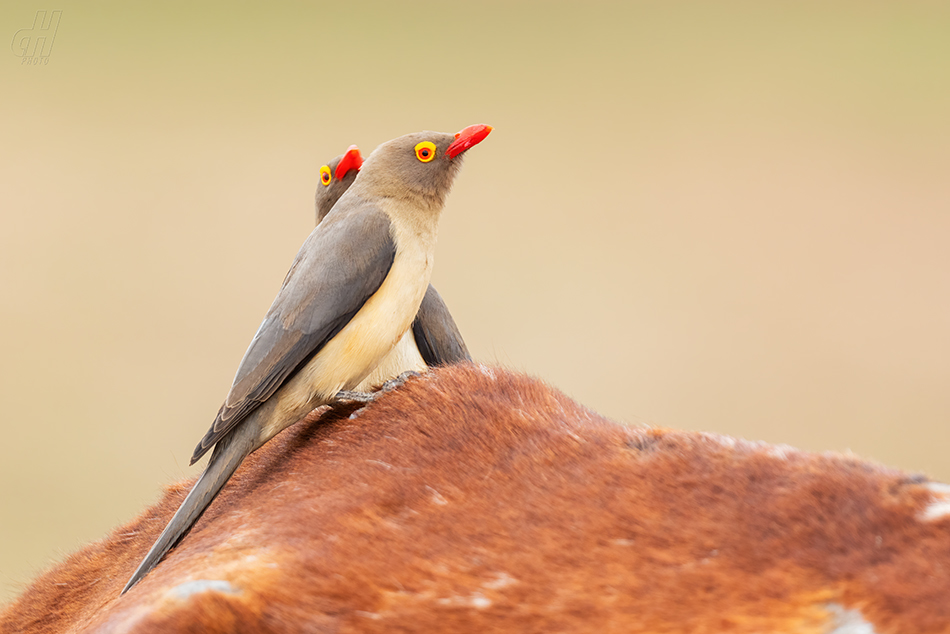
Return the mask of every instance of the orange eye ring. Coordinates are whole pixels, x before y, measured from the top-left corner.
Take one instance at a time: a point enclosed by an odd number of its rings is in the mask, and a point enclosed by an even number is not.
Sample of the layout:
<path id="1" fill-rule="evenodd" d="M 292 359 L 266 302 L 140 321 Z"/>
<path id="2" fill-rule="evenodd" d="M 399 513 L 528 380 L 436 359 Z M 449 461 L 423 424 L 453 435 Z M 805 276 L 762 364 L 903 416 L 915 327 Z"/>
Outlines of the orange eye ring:
<path id="1" fill-rule="evenodd" d="M 332 175 L 330 167 L 328 165 L 324 165 L 319 169 L 320 175 L 320 181 L 324 186 L 328 186 L 332 180 Z"/>
<path id="2" fill-rule="evenodd" d="M 428 141 L 424 141 L 417 144 L 414 149 L 417 159 L 421 162 L 426 163 L 431 161 L 435 158 L 437 150 L 434 143 Z"/>

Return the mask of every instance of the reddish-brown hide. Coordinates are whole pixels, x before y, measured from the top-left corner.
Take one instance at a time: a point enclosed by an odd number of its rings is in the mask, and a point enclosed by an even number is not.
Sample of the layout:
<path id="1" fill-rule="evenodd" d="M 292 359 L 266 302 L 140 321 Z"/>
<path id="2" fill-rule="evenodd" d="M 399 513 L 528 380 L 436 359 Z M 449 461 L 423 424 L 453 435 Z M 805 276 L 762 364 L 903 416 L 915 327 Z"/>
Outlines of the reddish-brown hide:
<path id="1" fill-rule="evenodd" d="M 606 420 L 538 381 L 497 368 L 467 365 L 427 372 L 350 417 L 353 406 L 318 412 L 286 431 L 249 458 L 191 532 L 146 579 L 121 598 L 119 590 L 191 486 L 190 481 L 169 488 L 161 502 L 102 541 L 87 546 L 36 580 L 0 617 L 2 632 L 134 631 L 139 632 L 501 632 L 950 632 L 950 518 L 941 504 L 942 486 L 845 456 L 812 454 L 705 434 L 625 427 Z"/>

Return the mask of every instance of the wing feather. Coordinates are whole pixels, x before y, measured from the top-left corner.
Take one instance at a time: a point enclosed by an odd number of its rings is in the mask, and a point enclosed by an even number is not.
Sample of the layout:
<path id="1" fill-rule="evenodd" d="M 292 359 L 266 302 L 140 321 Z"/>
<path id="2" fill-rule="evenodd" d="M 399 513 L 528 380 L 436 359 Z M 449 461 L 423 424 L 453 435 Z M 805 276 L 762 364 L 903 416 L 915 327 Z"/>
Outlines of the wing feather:
<path id="1" fill-rule="evenodd" d="M 370 203 L 354 198 L 345 213 L 332 213 L 314 229 L 299 251 L 278 293 L 239 366 L 231 388 L 212 426 L 196 448 L 192 463 L 278 390 L 287 380 L 345 326 L 382 284 L 393 264 L 396 249 L 388 215 Z"/>
<path id="2" fill-rule="evenodd" d="M 427 290 L 412 326 L 413 333 L 417 346 L 423 359 L 428 366 L 448 365 L 462 361 L 471 361 L 471 357 L 458 328 L 444 301 L 431 284 Z"/>

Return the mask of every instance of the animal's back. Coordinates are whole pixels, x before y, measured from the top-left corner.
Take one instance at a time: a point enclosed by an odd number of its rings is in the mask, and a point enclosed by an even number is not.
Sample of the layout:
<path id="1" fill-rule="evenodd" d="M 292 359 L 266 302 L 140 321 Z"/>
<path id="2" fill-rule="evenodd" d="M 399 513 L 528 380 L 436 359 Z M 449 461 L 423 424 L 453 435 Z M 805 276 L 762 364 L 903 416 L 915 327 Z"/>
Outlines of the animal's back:
<path id="1" fill-rule="evenodd" d="M 161 502 L 99 543 L 90 544 L 42 576 L 0 616 L 3 632 L 130 631 L 142 632 L 483 631 L 752 632 L 946 632 L 950 627 L 950 520 L 940 505 L 947 488 L 850 457 L 816 454 L 706 434 L 626 427 L 604 419 L 539 381 L 498 368 L 465 364 L 429 371 L 360 411 L 351 406 L 316 413 L 290 428 L 247 459 L 192 531 L 147 578 L 120 599 L 118 591 L 188 490 L 189 482 L 170 487 Z"/>

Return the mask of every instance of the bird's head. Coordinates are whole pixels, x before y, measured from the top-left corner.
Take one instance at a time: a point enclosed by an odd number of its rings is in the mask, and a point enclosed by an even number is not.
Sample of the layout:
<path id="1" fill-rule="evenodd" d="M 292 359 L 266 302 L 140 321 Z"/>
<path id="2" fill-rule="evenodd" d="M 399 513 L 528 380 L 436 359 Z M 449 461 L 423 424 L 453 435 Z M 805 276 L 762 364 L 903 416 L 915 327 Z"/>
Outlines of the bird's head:
<path id="1" fill-rule="evenodd" d="M 345 154 L 338 156 L 319 169 L 319 182 L 315 196 L 316 218 L 317 225 L 328 214 L 334 205 L 356 178 L 363 163 L 363 159 L 357 146 L 352 144 Z"/>
<path id="2" fill-rule="evenodd" d="M 423 198 L 441 205 L 449 191 L 460 166 L 463 153 L 486 138 L 492 129 L 489 125 L 478 124 L 467 127 L 455 134 L 426 131 L 406 135 L 382 144 L 368 157 L 361 172 L 361 181 L 371 181 L 373 190 L 383 195 L 399 198 Z"/>

